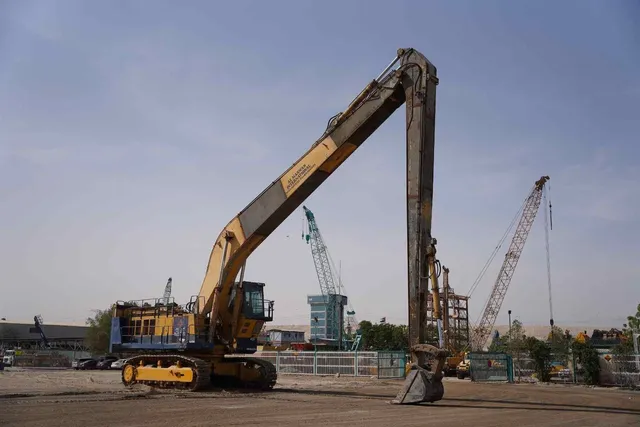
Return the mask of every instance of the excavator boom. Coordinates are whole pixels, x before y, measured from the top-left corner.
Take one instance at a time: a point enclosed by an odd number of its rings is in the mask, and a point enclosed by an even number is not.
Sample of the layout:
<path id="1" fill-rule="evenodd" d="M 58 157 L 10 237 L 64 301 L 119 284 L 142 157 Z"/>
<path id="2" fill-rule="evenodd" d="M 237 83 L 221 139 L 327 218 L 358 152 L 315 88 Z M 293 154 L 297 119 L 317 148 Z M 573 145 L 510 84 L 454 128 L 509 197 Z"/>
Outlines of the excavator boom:
<path id="1" fill-rule="evenodd" d="M 409 319 L 410 343 L 414 345 L 425 342 L 423 323 L 424 313 L 424 299 L 428 290 L 428 267 L 426 250 L 431 242 L 431 222 L 433 183 L 435 108 L 436 87 L 438 80 L 435 67 L 420 53 L 413 49 L 399 49 L 397 57 L 378 78 L 370 83 L 354 100 L 345 111 L 334 118 L 325 132 L 298 160 L 227 224 L 214 243 L 204 279 L 199 293 L 200 313 L 212 312 L 212 320 L 226 315 L 215 308 L 227 306 L 228 301 L 216 301 L 227 297 L 237 275 L 251 253 L 314 191 L 397 109 L 406 101 L 407 210 L 407 218 L 409 293 Z M 228 341 L 232 339 L 229 330 L 217 332 Z M 388 72 L 397 62 L 400 66 L 394 71 Z M 222 321 L 222 325 L 233 323 Z"/>

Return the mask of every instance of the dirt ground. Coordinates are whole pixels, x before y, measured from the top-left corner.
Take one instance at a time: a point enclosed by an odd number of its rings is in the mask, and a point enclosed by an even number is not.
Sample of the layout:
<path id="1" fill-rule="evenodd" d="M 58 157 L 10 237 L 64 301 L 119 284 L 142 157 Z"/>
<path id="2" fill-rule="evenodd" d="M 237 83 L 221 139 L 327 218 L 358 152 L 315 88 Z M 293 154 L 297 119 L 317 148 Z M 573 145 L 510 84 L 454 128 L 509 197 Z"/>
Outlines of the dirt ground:
<path id="1" fill-rule="evenodd" d="M 436 425 L 440 427 L 489 426 L 640 426 L 640 392 L 570 386 L 518 384 L 476 384 L 467 380 L 445 379 L 445 396 L 443 400 L 432 404 L 401 406 L 389 404 L 401 386 L 402 380 L 381 380 L 368 378 L 281 376 L 275 390 L 265 393 L 245 393 L 214 390 L 196 393 L 155 391 L 143 386 L 126 389 L 120 382 L 120 373 L 116 371 L 9 370 L 0 373 L 0 425 L 28 427 L 39 426 L 212 426 L 243 426 L 255 424 L 281 426 L 415 426 Z"/>

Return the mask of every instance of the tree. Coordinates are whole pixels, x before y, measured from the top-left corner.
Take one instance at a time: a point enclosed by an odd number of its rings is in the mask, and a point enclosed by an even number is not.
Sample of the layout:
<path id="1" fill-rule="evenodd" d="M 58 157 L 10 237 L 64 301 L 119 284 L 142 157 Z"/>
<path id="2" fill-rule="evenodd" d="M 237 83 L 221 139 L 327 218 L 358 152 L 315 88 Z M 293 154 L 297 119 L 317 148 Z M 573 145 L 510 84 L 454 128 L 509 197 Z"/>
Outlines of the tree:
<path id="1" fill-rule="evenodd" d="M 575 360 L 581 365 L 584 371 L 584 380 L 586 384 L 593 385 L 599 384 L 600 370 L 599 356 L 596 350 L 589 341 L 582 342 L 578 341 L 573 341 L 571 348 L 575 356 Z"/>
<path id="2" fill-rule="evenodd" d="M 631 331 L 631 332 L 640 333 L 640 304 L 638 304 L 636 308 L 636 312 L 634 316 L 628 316 L 627 319 L 627 324 L 624 325 L 625 329 L 627 329 Z"/>
<path id="3" fill-rule="evenodd" d="M 550 382 L 550 373 L 552 358 L 551 348 L 550 345 L 543 341 L 539 340 L 534 337 L 528 337 L 525 341 L 526 348 L 528 349 L 530 357 L 533 359 L 536 374 L 538 379 L 543 382 Z"/>
<path id="4" fill-rule="evenodd" d="M 555 360 L 564 364 L 568 363 L 568 358 L 571 346 L 571 340 L 572 338 L 569 331 L 562 331 L 562 329 L 557 326 L 553 326 L 551 331 L 548 335 L 548 342 Z"/>
<path id="5" fill-rule="evenodd" d="M 366 320 L 362 320 L 364 321 L 359 322 L 359 330 L 361 335 L 360 348 L 367 349 L 370 345 L 372 338 L 372 333 L 371 333 L 373 326 L 372 322 Z"/>
<path id="6" fill-rule="evenodd" d="M 108 353 L 110 346 L 111 327 L 112 309 L 107 309 L 105 310 L 95 310 L 96 313 L 93 318 L 87 318 L 86 323 L 89 327 L 86 336 L 87 344 L 91 351 L 99 354 Z"/>
<path id="7" fill-rule="evenodd" d="M 494 352 L 504 352 L 513 355 L 517 355 L 524 350 L 524 343 L 525 335 L 523 326 L 521 322 L 517 320 L 513 320 L 511 327 L 511 330 L 504 335 L 500 336 L 496 333 L 489 347 L 489 351 Z"/>
<path id="8" fill-rule="evenodd" d="M 633 334 L 640 334 L 640 304 L 638 304 L 635 316 L 627 316 L 627 323 L 623 324 L 622 337 L 621 343 L 613 348 L 612 351 L 616 356 L 625 355 L 629 355 L 634 353 Z"/>
<path id="9" fill-rule="evenodd" d="M 369 321 L 360 321 L 361 341 L 361 347 L 366 350 L 376 351 L 383 350 L 391 351 L 398 350 L 406 351 L 408 348 L 408 327 L 405 325 L 395 325 L 386 323 L 378 324 L 373 324 Z"/>

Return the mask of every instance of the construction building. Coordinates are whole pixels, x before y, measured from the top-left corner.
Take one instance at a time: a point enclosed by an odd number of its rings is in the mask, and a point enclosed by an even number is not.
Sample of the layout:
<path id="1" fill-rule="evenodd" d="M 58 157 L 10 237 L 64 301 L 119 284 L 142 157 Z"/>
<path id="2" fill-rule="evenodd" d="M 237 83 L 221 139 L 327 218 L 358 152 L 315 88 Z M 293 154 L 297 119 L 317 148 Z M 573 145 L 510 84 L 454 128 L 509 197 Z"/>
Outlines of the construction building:
<path id="1" fill-rule="evenodd" d="M 459 351 L 464 348 L 468 348 L 470 341 L 470 335 L 468 311 L 468 297 L 456 294 L 450 289 L 446 296 L 444 292 L 440 292 L 440 299 L 443 309 L 446 305 L 446 310 L 442 309 L 443 323 L 443 337 L 447 348 Z M 434 316 L 432 295 L 428 293 L 427 302 L 427 343 L 434 345 L 438 345 L 437 321 Z"/>
<path id="2" fill-rule="evenodd" d="M 327 295 L 328 305 L 325 301 L 325 296 L 321 295 L 309 295 L 307 299 L 310 309 L 310 340 L 337 341 L 342 339 L 344 320 L 344 308 L 347 304 L 348 300 L 347 296 L 336 294 Z M 330 303 L 333 307 L 333 319 L 327 313 L 332 311 L 327 308 Z"/>

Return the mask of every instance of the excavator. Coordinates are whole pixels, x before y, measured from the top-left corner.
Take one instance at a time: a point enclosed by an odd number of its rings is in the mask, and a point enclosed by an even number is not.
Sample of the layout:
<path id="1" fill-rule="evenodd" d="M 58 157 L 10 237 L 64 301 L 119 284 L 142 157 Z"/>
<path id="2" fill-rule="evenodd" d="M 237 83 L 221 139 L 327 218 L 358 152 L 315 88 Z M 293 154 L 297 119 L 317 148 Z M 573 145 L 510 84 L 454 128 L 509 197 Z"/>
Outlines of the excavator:
<path id="1" fill-rule="evenodd" d="M 195 391 L 220 384 L 269 390 L 276 384 L 277 374 L 273 363 L 249 355 L 257 350 L 257 338 L 264 324 L 273 320 L 274 302 L 264 299 L 264 283 L 244 280 L 246 261 L 256 248 L 383 124 L 401 105 L 406 104 L 407 225 L 409 342 L 412 359 L 411 370 L 393 403 L 408 404 L 441 400 L 444 392 L 441 373 L 446 351 L 425 343 L 425 315 L 429 283 L 438 312 L 440 307 L 436 261 L 436 241 L 431 235 L 433 184 L 436 87 L 438 83 L 436 67 L 422 54 L 413 48 L 398 49 L 395 59 L 351 101 L 345 110 L 330 119 L 324 132 L 300 158 L 242 210 L 223 228 L 214 243 L 199 292 L 185 306 L 163 300 L 119 301 L 113 305 L 111 329 L 110 352 L 134 353 L 122 367 L 122 382 L 126 387 L 136 383 L 157 387 Z"/>

